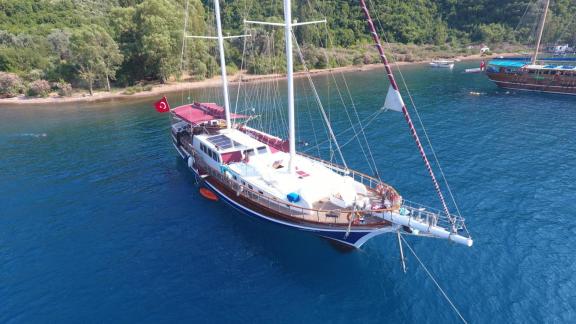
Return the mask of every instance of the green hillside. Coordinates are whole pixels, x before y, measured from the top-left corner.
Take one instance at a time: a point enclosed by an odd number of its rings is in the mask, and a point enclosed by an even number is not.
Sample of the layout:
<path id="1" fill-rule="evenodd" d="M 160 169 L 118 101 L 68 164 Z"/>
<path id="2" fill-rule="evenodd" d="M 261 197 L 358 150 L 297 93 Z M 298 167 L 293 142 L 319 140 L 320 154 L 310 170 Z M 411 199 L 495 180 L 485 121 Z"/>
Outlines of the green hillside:
<path id="1" fill-rule="evenodd" d="M 181 65 L 182 33 L 186 0 L 0 0 L 0 71 L 17 74 L 22 80 L 21 92 L 30 81 L 45 80 L 86 88 L 110 88 L 110 85 L 123 87 L 133 85 L 144 80 L 164 82 L 174 77 L 178 78 L 182 69 L 194 78 L 201 79 L 218 73 L 214 44 L 209 41 L 187 40 L 184 64 Z M 373 0 L 368 2 L 384 37 L 391 43 L 409 45 L 398 47 L 397 58 L 404 60 L 417 60 L 421 48 L 449 52 L 460 51 L 471 44 L 527 43 L 533 33 L 533 27 L 537 19 L 537 11 L 529 8 L 529 0 Z M 294 17 L 301 21 L 328 18 L 328 25 L 296 28 L 296 37 L 312 67 L 320 68 L 332 66 L 369 63 L 373 60 L 364 54 L 371 41 L 357 1 L 311 0 L 293 0 Z M 244 34 L 243 19 L 278 21 L 282 20 L 282 1 L 235 0 L 222 3 L 223 23 L 226 34 Z M 248 42 L 252 52 L 245 56 L 251 73 L 271 73 L 269 54 L 271 48 L 282 49 L 283 32 L 250 31 L 255 34 Z M 576 32 L 573 24 L 576 5 L 573 0 L 554 0 L 551 9 L 550 22 L 545 39 L 551 42 L 564 42 L 573 43 Z M 197 35 L 214 34 L 213 1 L 190 0 L 189 11 L 188 33 Z M 244 40 L 238 39 L 226 44 L 230 71 L 236 71 L 242 63 Z M 332 55 L 329 59 L 319 48 L 328 48 Z"/>

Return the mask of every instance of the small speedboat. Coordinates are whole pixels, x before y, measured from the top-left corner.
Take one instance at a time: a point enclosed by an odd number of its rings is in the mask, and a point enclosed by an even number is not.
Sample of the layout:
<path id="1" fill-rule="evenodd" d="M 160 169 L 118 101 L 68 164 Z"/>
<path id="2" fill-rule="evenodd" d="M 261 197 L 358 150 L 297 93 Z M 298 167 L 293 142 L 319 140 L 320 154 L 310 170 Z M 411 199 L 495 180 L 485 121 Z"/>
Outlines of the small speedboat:
<path id="1" fill-rule="evenodd" d="M 454 66 L 454 60 L 433 60 L 433 61 L 429 63 L 431 67 L 438 68 L 447 68 L 452 69 Z"/>
<path id="2" fill-rule="evenodd" d="M 465 69 L 465 73 L 480 73 L 484 70 L 481 68 L 468 68 L 470 69 Z"/>

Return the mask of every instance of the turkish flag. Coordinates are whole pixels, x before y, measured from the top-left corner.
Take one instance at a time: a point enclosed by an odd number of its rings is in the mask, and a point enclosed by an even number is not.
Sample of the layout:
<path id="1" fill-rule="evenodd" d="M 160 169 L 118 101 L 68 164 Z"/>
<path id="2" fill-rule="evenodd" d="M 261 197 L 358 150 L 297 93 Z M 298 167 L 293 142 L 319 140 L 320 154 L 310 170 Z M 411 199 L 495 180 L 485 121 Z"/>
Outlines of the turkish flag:
<path id="1" fill-rule="evenodd" d="M 155 103 L 155 109 L 160 113 L 170 112 L 170 107 L 167 101 L 167 98 L 164 96 L 163 98 Z"/>

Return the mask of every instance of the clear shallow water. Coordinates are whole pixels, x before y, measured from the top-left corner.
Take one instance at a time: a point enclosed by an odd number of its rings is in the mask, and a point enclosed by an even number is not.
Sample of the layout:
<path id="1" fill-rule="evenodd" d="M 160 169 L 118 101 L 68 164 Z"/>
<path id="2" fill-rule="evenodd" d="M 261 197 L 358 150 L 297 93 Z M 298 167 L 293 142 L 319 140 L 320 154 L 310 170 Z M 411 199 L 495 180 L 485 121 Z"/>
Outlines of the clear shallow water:
<path id="1" fill-rule="evenodd" d="M 456 323 L 458 319 L 412 256 L 408 255 L 409 274 L 401 273 L 395 236 L 379 236 L 354 253 L 341 253 L 319 238 L 248 219 L 223 205 L 202 200 L 185 165 L 179 162 L 169 140 L 167 116 L 158 116 L 151 107 L 152 99 L 61 107 L 1 107 L 0 118 L 0 322 L 19 323 L 44 322 L 196 322 L 327 322 L 342 323 L 359 322 Z M 473 64 L 460 64 L 455 71 L 432 70 L 425 67 L 408 67 L 403 70 L 476 243 L 469 249 L 438 240 L 407 238 L 470 323 L 505 323 L 576 322 L 576 234 L 576 136 L 576 98 L 500 91 L 482 76 L 458 73 Z M 367 130 L 383 177 L 410 200 L 436 205 L 434 192 L 401 115 L 390 112 L 383 115 Z M 361 116 L 366 116 L 382 105 L 386 84 L 380 71 L 347 74 Z M 350 165 L 367 170 L 352 144 L 344 148 Z M 310 127 L 302 127 L 300 137 L 305 140 L 311 138 Z M 193 99 L 208 96 L 211 91 L 191 92 Z M 337 134 L 346 124 L 335 120 Z M 180 99 L 180 94 L 169 97 L 174 106 Z M 470 91 L 485 92 L 480 96 L 469 96 Z M 311 122 L 300 116 L 301 126 Z"/>

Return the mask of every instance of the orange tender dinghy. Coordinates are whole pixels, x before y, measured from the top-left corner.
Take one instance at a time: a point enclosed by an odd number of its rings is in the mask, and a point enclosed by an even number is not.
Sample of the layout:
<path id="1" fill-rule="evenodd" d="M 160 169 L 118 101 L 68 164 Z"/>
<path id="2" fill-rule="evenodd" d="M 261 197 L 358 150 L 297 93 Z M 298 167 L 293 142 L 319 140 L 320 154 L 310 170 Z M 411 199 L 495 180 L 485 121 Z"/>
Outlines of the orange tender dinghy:
<path id="1" fill-rule="evenodd" d="M 201 187 L 199 191 L 202 196 L 207 199 L 213 201 L 218 201 L 218 198 L 215 193 L 208 189 L 209 188 Z"/>

